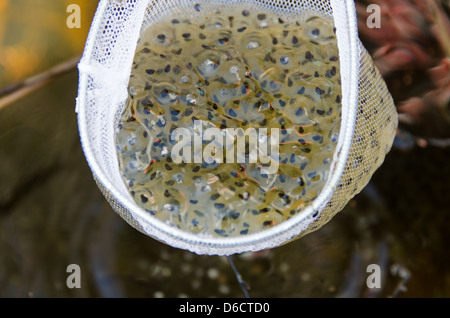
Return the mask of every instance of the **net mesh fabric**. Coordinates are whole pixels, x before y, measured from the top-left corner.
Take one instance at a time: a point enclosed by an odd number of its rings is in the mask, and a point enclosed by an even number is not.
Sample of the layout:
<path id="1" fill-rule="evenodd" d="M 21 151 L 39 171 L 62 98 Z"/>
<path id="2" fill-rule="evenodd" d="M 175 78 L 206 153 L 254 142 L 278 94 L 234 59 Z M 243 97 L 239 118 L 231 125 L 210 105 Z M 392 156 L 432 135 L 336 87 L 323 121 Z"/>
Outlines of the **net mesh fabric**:
<path id="1" fill-rule="evenodd" d="M 250 8 L 258 6 L 268 8 L 288 18 L 293 17 L 298 20 L 306 19 L 312 14 L 323 16 L 333 20 L 337 29 L 342 88 L 342 118 L 340 135 L 329 178 L 324 188 L 313 204 L 294 217 L 272 228 L 253 234 L 236 238 L 211 238 L 187 233 L 169 226 L 153 217 L 136 205 L 124 185 L 119 169 L 114 140 L 114 127 L 126 102 L 128 81 L 137 41 L 142 30 L 148 25 L 157 21 L 159 17 L 172 10 L 192 10 L 193 1 L 131 0 L 102 0 L 100 4 L 92 25 L 83 57 L 79 65 L 80 79 L 77 107 L 80 136 L 86 157 L 100 190 L 116 212 L 133 227 L 143 233 L 172 246 L 189 250 L 201 254 L 214 254 L 225 255 L 274 247 L 305 235 L 321 227 L 343 208 L 352 197 L 360 192 L 383 161 L 392 144 L 397 125 L 397 114 L 391 97 L 383 80 L 357 36 L 356 21 L 353 2 L 348 0 L 315 1 L 297 0 L 253 0 L 245 1 Z M 211 0 L 194 2 L 206 7 L 221 6 L 224 11 L 235 1 Z"/>
<path id="2" fill-rule="evenodd" d="M 360 70 L 358 82 L 358 102 L 354 119 L 355 126 L 349 155 L 346 161 L 345 168 L 333 195 L 317 218 L 301 236 L 319 228 L 326 223 L 337 213 L 343 209 L 349 200 L 357 194 L 366 186 L 374 172 L 378 169 L 383 162 L 386 154 L 390 151 L 397 127 L 397 113 L 392 98 L 387 89 L 386 85 L 368 53 L 363 46 L 359 43 L 360 59 Z"/>

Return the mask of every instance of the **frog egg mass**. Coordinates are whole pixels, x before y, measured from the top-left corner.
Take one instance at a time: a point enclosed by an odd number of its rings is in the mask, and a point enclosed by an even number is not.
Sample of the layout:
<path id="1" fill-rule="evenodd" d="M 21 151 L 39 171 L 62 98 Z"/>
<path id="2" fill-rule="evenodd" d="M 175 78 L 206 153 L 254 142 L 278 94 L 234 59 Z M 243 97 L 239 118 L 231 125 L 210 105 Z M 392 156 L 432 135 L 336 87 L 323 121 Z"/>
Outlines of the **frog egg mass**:
<path id="1" fill-rule="evenodd" d="M 277 225 L 300 212 L 318 196 L 328 177 L 339 134 L 341 121 L 341 91 L 339 58 L 334 25 L 325 18 L 313 16 L 301 21 L 291 20 L 266 9 L 250 9 L 238 4 L 230 11 L 204 9 L 202 5 L 196 4 L 185 15 L 178 13 L 163 15 L 157 23 L 150 24 L 142 33 L 138 42 L 128 86 L 128 99 L 116 126 L 115 141 L 121 175 L 128 190 L 135 202 L 153 217 L 182 230 L 199 235 L 226 237 L 248 235 Z"/>

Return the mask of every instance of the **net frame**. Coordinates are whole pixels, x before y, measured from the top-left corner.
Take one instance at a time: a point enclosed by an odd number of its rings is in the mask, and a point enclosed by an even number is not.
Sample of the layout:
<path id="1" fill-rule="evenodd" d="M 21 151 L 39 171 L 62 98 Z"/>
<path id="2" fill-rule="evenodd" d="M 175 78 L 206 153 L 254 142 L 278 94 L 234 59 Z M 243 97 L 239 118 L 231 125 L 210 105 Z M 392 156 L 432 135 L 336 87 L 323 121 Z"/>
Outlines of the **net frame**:
<path id="1" fill-rule="evenodd" d="M 342 87 L 342 116 L 340 134 L 329 177 L 323 189 L 315 200 L 300 213 L 271 228 L 243 236 L 220 238 L 189 233 L 173 227 L 152 216 L 142 208 L 138 207 L 127 191 L 119 176 L 117 158 L 111 151 L 114 147 L 113 125 L 116 123 L 127 97 L 127 86 L 135 49 L 140 33 L 152 19 L 152 14 L 161 14 L 172 6 L 182 3 L 194 4 L 190 1 L 176 0 L 163 1 L 159 0 L 101 0 L 91 27 L 82 59 L 79 64 L 80 77 L 77 104 L 78 121 L 81 143 L 88 163 L 99 188 L 114 210 L 134 228 L 151 237 L 174 247 L 188 250 L 198 254 L 219 255 L 227 255 L 276 247 L 316 229 L 329 220 L 340 208 L 331 208 L 330 203 L 338 191 L 343 177 L 348 169 L 348 159 L 354 144 L 354 133 L 357 120 L 357 110 L 361 103 L 359 92 L 361 80 L 360 68 L 361 62 L 368 55 L 359 40 L 355 6 L 353 0 L 320 0 L 316 1 L 298 0 L 249 0 L 245 2 L 268 7 L 277 7 L 287 12 L 313 11 L 334 20 L 338 42 Z M 238 1 L 232 0 L 209 0 L 231 6 Z M 370 174 L 353 194 L 354 196 L 368 181 Z M 384 86 L 383 95 L 388 101 L 390 96 Z M 339 205 L 344 206 L 348 199 Z"/>

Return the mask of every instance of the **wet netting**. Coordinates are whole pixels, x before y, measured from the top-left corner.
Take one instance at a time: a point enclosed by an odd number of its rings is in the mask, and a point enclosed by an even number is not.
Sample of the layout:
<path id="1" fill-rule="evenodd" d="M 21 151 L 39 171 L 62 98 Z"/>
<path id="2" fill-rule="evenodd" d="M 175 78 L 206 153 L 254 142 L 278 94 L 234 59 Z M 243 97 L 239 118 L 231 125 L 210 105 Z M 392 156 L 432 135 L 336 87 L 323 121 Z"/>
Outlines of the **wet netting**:
<path id="1" fill-rule="evenodd" d="M 98 186 L 115 211 L 135 229 L 166 244 L 200 254 L 227 255 L 276 247 L 310 233 L 325 224 L 362 190 L 390 150 L 397 126 L 397 113 L 391 97 L 381 76 L 358 37 L 354 1 L 260 0 L 235 1 L 231 0 L 189 1 L 177 0 L 101 0 L 79 66 L 80 73 L 77 109 L 80 135 L 84 152 Z M 201 151 L 180 147 L 186 140 L 178 137 L 183 133 L 199 146 Z M 244 143 L 236 141 L 244 132 Z M 241 149 L 243 156 L 231 157 Z M 249 132 L 256 132 L 253 142 Z M 262 150 L 271 148 L 270 154 Z"/>

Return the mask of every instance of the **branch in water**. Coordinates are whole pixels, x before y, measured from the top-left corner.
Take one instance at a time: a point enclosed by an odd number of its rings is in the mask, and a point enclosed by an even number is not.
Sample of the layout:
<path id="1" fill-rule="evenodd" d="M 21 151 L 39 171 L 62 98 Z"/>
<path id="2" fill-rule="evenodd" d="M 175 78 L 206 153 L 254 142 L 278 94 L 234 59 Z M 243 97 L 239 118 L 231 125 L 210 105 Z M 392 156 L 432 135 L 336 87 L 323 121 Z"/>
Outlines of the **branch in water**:
<path id="1" fill-rule="evenodd" d="M 22 98 L 41 87 L 49 83 L 53 80 L 75 69 L 80 59 L 80 56 L 77 56 L 59 64 L 48 70 L 38 75 L 29 78 L 19 83 L 13 84 L 2 89 L 0 89 L 0 110 L 8 106 L 14 102 Z"/>

